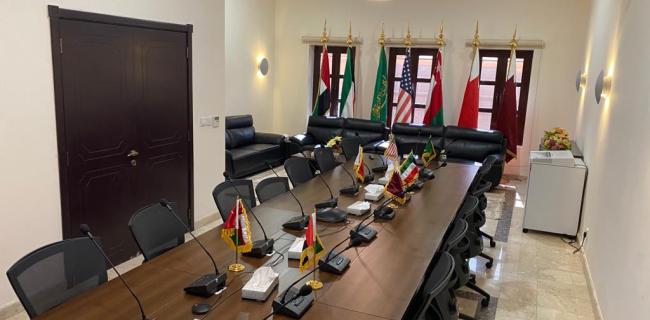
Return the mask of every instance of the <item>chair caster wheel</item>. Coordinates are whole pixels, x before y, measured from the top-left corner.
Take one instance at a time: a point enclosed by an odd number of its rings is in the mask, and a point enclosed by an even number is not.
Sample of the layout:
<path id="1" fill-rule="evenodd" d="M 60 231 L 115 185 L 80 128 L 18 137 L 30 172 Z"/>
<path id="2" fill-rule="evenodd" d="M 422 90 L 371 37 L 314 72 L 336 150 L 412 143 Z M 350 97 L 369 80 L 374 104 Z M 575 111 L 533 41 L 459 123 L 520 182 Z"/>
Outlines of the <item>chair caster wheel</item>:
<path id="1" fill-rule="evenodd" d="M 528 233 L 529 229 L 525 228 L 523 229 L 523 233 Z"/>
<path id="2" fill-rule="evenodd" d="M 488 307 L 489 305 L 490 300 L 489 298 L 485 298 L 481 300 L 481 306 L 484 307 Z"/>
<path id="3" fill-rule="evenodd" d="M 490 247 L 494 248 L 496 246 L 496 242 L 492 240 L 490 240 Z"/>
<path id="4" fill-rule="evenodd" d="M 493 265 L 493 264 L 492 262 L 488 262 L 485 264 L 486 268 L 491 269 Z"/>

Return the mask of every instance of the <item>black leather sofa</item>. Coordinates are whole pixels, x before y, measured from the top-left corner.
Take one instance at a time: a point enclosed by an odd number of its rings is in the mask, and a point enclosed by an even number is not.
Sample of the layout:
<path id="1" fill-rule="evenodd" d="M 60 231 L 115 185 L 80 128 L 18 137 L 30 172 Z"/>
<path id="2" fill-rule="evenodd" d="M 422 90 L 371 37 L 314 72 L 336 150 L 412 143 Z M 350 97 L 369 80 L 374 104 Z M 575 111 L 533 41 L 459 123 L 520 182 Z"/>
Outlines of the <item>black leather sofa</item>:
<path id="1" fill-rule="evenodd" d="M 444 126 L 420 126 L 401 123 L 395 123 L 392 128 L 392 132 L 395 137 L 395 142 L 398 149 L 398 153 L 402 155 L 407 154 L 412 150 L 417 154 L 421 154 L 428 139 L 431 135 L 433 147 L 437 150 L 442 149 L 444 142 Z"/>
<path id="2" fill-rule="evenodd" d="M 374 152 L 381 148 L 381 144 L 387 139 L 388 130 L 382 122 L 364 119 L 348 118 L 330 118 L 318 116 L 310 116 L 308 123 L 307 132 L 296 135 L 290 138 L 292 146 L 289 153 L 291 154 L 302 151 L 310 151 L 320 145 L 325 145 L 333 137 L 340 136 L 345 139 L 357 137 L 361 139 L 365 151 L 370 152 Z"/>
<path id="3" fill-rule="evenodd" d="M 226 171 L 234 178 L 241 178 L 267 169 L 266 161 L 275 165 L 282 164 L 286 158 L 286 145 L 284 136 L 276 134 L 256 132 L 253 123 L 253 119 L 251 115 L 226 116 L 226 127 L 225 131 L 226 139 Z"/>

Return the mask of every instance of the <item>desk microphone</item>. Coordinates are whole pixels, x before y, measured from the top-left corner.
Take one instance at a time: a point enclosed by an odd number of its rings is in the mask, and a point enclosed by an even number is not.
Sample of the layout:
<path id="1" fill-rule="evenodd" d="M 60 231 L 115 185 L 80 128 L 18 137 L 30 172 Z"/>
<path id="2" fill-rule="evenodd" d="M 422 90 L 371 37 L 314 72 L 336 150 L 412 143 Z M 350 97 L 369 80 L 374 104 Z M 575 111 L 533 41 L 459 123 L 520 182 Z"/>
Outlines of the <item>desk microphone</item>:
<path id="1" fill-rule="evenodd" d="M 385 201 L 380 205 L 373 210 L 373 214 L 372 215 L 376 217 L 374 218 L 385 220 L 390 220 L 394 218 L 395 217 L 395 213 L 393 209 L 388 206 L 396 197 L 391 197 Z"/>
<path id="2" fill-rule="evenodd" d="M 234 189 L 244 205 L 248 211 L 249 211 L 260 227 L 263 233 L 264 239 L 255 241 L 253 242 L 251 251 L 242 254 L 246 256 L 261 258 L 267 255 L 271 255 L 274 250 L 274 240 L 268 238 L 264 228 L 262 224 L 257 217 L 253 210 L 244 199 L 244 197 L 239 190 L 237 186 L 233 185 L 233 189 Z M 233 181 L 231 177 L 228 173 L 224 171 L 223 174 L 225 178 L 231 185 Z"/>
<path id="3" fill-rule="evenodd" d="M 90 227 L 86 224 L 81 224 L 80 229 L 81 233 L 88 237 L 92 242 L 97 249 L 103 256 L 110 265 L 112 269 L 133 297 L 137 303 L 139 308 L 142 320 L 149 320 L 146 315 L 143 308 L 141 302 L 137 296 L 132 290 L 120 273 L 101 247 L 96 241 L 90 230 Z"/>
<path id="4" fill-rule="evenodd" d="M 169 202 L 162 198 L 159 203 L 168 210 L 171 215 L 177 219 L 177 220 L 185 229 L 206 254 L 212 262 L 214 269 L 214 274 L 207 274 L 202 276 L 184 288 L 185 292 L 189 294 L 205 297 L 208 297 L 213 295 L 225 287 L 225 284 L 227 275 L 224 273 L 220 273 L 212 256 L 202 243 L 198 240 L 190 229 L 174 212 Z"/>
<path id="5" fill-rule="evenodd" d="M 328 190 L 330 195 L 330 199 L 329 200 L 314 204 L 317 209 L 329 208 L 332 208 L 336 207 L 338 203 L 338 199 L 337 198 L 333 196 L 332 190 L 330 186 L 327 182 L 322 176 L 322 172 L 320 172 L 320 173 L 316 175 L 320 180 L 326 187 Z M 307 163 L 315 173 L 317 169 L 309 159 L 308 159 Z"/>
<path id="6" fill-rule="evenodd" d="M 358 239 L 363 242 L 369 242 L 373 240 L 377 235 L 377 231 L 369 226 L 374 220 L 365 225 L 363 223 L 369 219 L 369 218 L 375 216 L 372 214 L 368 214 L 363 220 L 359 222 L 360 223 L 349 232 L 351 239 Z"/>
<path id="7" fill-rule="evenodd" d="M 326 186 L 330 194 L 330 199 L 326 201 L 319 203 L 315 203 L 316 213 L 316 217 L 318 221 L 329 223 L 339 223 L 347 221 L 347 213 L 336 207 L 338 203 L 338 198 L 334 197 L 330 187 L 326 180 L 322 176 L 322 172 L 317 175 L 322 183 Z M 310 161 L 307 161 L 312 168 L 312 171 L 316 169 Z"/>
<path id="8" fill-rule="evenodd" d="M 342 194 L 349 195 L 353 196 L 358 194 L 359 190 L 359 186 L 356 181 L 356 180 L 352 174 L 346 169 L 344 164 L 340 164 L 342 165 L 339 165 L 346 174 L 351 178 L 352 182 L 352 186 L 342 188 L 338 191 Z"/>
<path id="9" fill-rule="evenodd" d="M 294 199 L 298 204 L 301 212 L 301 216 L 291 218 L 285 222 L 282 226 L 287 229 L 292 230 L 301 231 L 305 229 L 308 225 L 309 217 L 305 215 L 303 206 L 300 201 L 293 192 L 290 187 L 288 191 Z M 270 162 L 266 161 L 265 163 L 270 170 L 276 175 L 274 176 L 280 177 L 274 169 Z"/>

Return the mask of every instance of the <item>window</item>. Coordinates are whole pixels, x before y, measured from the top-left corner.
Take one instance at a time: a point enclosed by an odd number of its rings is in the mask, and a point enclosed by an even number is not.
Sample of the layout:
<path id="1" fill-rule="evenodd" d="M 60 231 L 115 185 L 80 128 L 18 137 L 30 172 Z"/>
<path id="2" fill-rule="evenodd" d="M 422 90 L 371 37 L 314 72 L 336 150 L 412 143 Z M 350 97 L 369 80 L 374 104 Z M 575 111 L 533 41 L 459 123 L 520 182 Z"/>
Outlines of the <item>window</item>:
<path id="1" fill-rule="evenodd" d="M 495 124 L 495 118 L 491 116 L 496 112 L 500 104 L 506 79 L 507 69 L 510 58 L 510 50 L 480 50 L 480 81 L 479 104 L 479 123 L 478 125 L 480 129 L 492 129 Z M 527 103 L 532 65 L 533 51 L 529 50 L 517 50 L 516 74 L 515 77 L 517 102 L 518 140 L 518 144 L 522 145 L 526 113 Z"/>
<path id="2" fill-rule="evenodd" d="M 330 76 L 330 87 L 332 100 L 329 112 L 329 116 L 338 117 L 339 103 L 347 59 L 347 51 L 348 47 L 344 46 L 328 46 L 328 52 Z M 320 76 L 320 65 L 322 58 L 323 46 L 315 46 L 314 49 L 313 74 L 313 96 L 311 108 L 315 103 L 318 96 L 318 88 Z M 351 47 L 352 61 L 355 61 L 355 48 Z M 354 73 L 354 64 L 352 67 Z"/>
<path id="3" fill-rule="evenodd" d="M 433 64 L 433 60 L 437 53 L 437 49 L 433 48 L 411 48 L 411 71 L 414 96 L 414 109 L 412 114 L 411 123 L 420 124 L 423 122 L 426 106 L 425 106 L 428 95 Z M 392 89 L 391 91 L 389 86 L 388 99 L 391 106 L 388 111 L 388 115 L 389 125 L 393 123 L 396 112 L 397 102 L 399 94 L 402 70 L 406 52 L 406 48 L 400 47 L 392 47 L 389 52 L 388 82 Z"/>

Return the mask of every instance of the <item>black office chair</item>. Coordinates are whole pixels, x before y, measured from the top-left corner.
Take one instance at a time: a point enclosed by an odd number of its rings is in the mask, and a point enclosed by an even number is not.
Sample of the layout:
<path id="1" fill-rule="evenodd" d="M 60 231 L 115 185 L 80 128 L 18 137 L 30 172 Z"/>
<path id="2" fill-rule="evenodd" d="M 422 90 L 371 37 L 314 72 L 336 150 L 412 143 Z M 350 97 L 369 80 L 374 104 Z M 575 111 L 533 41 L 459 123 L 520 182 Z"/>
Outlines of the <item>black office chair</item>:
<path id="1" fill-rule="evenodd" d="M 130 219 L 128 226 L 135 241 L 144 257 L 144 261 L 148 261 L 171 249 L 183 244 L 185 240 L 184 235 L 186 231 L 185 227 L 179 223 L 177 219 L 171 216 L 177 212 L 175 203 L 170 203 L 174 212 L 171 212 L 165 207 L 159 203 L 155 203 L 137 211 Z"/>
<path id="2" fill-rule="evenodd" d="M 486 267 L 491 269 L 494 259 L 483 253 L 483 242 L 481 237 L 477 219 L 479 200 L 475 197 L 471 196 L 467 196 L 458 213 L 458 218 L 464 220 L 468 225 L 465 237 L 467 238 L 468 247 L 463 244 L 463 248 L 455 248 L 460 252 L 456 253 L 466 260 L 479 256 L 488 260 Z M 464 285 L 483 296 L 484 298 L 481 302 L 483 306 L 489 305 L 490 297 L 489 293 L 477 286 L 475 284 L 473 280 L 476 276 L 469 274 L 469 266 L 467 266 L 469 282 L 465 281 L 459 273 L 460 278 L 458 287 Z"/>
<path id="3" fill-rule="evenodd" d="M 455 262 L 452 256 L 446 252 L 442 252 L 435 263 L 423 286 L 423 293 L 420 305 L 413 319 L 422 319 L 451 320 L 456 318 L 457 312 L 457 308 L 455 305 L 455 297 L 452 290 L 447 290 L 453 277 L 455 268 Z"/>
<path id="4" fill-rule="evenodd" d="M 352 160 L 356 159 L 357 156 L 359 151 L 359 146 L 361 143 L 361 139 L 359 138 L 346 138 L 341 141 L 341 147 L 346 160 Z"/>
<path id="5" fill-rule="evenodd" d="M 262 203 L 275 197 L 281 194 L 289 191 L 290 187 L 289 183 L 289 179 L 285 177 L 269 177 L 259 182 L 255 188 L 255 190 L 258 200 Z"/>
<path id="6" fill-rule="evenodd" d="M 317 163 L 320 172 L 326 172 L 331 170 L 335 168 L 339 164 L 336 160 L 332 148 L 322 147 L 314 149 L 314 157 Z"/>
<path id="7" fill-rule="evenodd" d="M 230 212 L 234 206 L 237 198 L 241 193 L 242 200 L 246 203 L 248 207 L 252 208 L 256 206 L 256 200 L 252 180 L 246 180 L 242 179 L 238 180 L 225 181 L 217 185 L 212 192 L 213 198 L 221 216 L 223 221 L 226 221 Z M 239 193 L 236 193 L 238 189 Z"/>
<path id="8" fill-rule="evenodd" d="M 40 248 L 26 255 L 11 266 L 7 272 L 8 279 L 23 306 L 31 318 L 37 317 L 54 307 L 107 281 L 107 267 L 103 255 L 99 252 L 90 239 L 83 237 L 63 240 Z"/>
<path id="9" fill-rule="evenodd" d="M 478 171 L 471 185 L 469 190 L 469 194 L 474 196 L 479 199 L 479 204 L 480 214 L 482 214 L 485 221 L 479 226 L 482 227 L 486 220 L 485 213 L 484 211 L 487 207 L 487 198 L 484 193 L 487 192 L 493 187 L 491 182 L 484 179 L 490 171 L 497 159 L 494 155 L 489 155 L 483 162 L 481 167 Z M 480 231 L 481 236 L 489 239 L 490 243 L 490 247 L 496 247 L 496 242 L 494 241 L 494 237 L 482 231 Z"/>
<path id="10" fill-rule="evenodd" d="M 315 177 L 315 174 L 311 167 L 309 163 L 310 160 L 306 158 L 296 157 L 291 157 L 284 162 L 284 167 L 290 180 L 294 187 L 307 181 Z"/>

